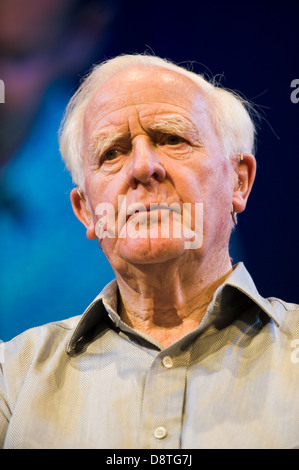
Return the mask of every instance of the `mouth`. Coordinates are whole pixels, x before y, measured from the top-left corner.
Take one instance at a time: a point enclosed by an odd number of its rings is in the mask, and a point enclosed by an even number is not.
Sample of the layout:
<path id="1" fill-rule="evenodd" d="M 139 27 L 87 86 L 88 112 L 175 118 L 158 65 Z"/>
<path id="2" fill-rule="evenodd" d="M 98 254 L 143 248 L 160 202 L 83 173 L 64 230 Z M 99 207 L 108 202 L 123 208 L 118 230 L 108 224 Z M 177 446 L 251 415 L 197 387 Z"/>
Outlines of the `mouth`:
<path id="1" fill-rule="evenodd" d="M 135 202 L 130 204 L 127 209 L 127 216 L 126 221 L 127 221 L 142 212 L 146 212 L 148 213 L 159 210 L 165 210 L 176 213 L 180 215 L 181 215 L 181 206 L 179 202 L 169 204 L 165 202 L 160 203 L 154 202 L 147 202 L 143 203 L 139 202 Z"/>

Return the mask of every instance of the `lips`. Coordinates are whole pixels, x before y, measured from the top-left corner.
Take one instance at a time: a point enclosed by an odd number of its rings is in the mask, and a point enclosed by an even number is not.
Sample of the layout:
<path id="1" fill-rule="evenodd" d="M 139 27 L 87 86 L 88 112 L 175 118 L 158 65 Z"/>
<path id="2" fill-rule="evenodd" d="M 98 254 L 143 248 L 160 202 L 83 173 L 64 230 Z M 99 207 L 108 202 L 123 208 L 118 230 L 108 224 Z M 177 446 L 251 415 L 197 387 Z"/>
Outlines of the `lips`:
<path id="1" fill-rule="evenodd" d="M 167 210 L 181 214 L 181 204 L 178 202 L 173 202 L 169 204 L 165 202 L 160 203 L 156 202 L 145 202 L 143 203 L 139 202 L 135 202 L 130 204 L 127 208 L 127 221 L 132 217 L 134 216 L 136 212 L 140 213 L 141 212 L 150 212 L 156 210 Z"/>
<path id="2" fill-rule="evenodd" d="M 156 218 L 149 222 L 151 212 L 154 213 L 165 211 L 172 212 L 172 214 L 181 220 L 182 209 L 183 205 L 179 198 L 170 198 L 167 200 L 149 200 L 143 201 L 139 200 L 128 203 L 126 196 L 119 195 L 118 198 L 117 224 L 118 228 L 118 238 L 126 238 L 127 228 L 134 219 L 138 217 L 139 228 L 149 223 L 157 223 Z M 134 222 L 134 228 L 137 223 Z"/>

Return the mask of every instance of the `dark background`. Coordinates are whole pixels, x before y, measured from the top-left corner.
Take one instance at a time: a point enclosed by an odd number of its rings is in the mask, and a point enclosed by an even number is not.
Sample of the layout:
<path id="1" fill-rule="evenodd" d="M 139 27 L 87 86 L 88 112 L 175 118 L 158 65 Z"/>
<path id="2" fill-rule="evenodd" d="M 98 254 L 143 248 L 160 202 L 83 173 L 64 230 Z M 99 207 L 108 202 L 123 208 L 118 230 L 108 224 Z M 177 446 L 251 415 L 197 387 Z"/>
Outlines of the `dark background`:
<path id="1" fill-rule="evenodd" d="M 148 2 L 52 0 L 53 14 L 37 13 L 35 0 L 23 2 L 36 13 L 31 20 L 21 10 L 21 1 L 10 0 L 10 6 L 3 0 L 0 4 L 0 78 L 4 80 L 6 88 L 6 103 L 0 105 L 1 131 L 0 256 L 0 339 L 7 340 L 29 327 L 80 314 L 114 274 L 95 243 L 86 240 L 85 231 L 72 213 L 69 198 L 72 183 L 62 164 L 57 147 L 57 131 L 64 108 L 80 78 L 93 63 L 123 53 L 139 53 L 149 51 L 178 63 L 193 62 L 193 71 L 219 77 L 223 86 L 237 91 L 254 103 L 261 116 L 256 157 L 258 164 L 257 177 L 246 211 L 240 215 L 237 229 L 232 240 L 232 255 L 235 262 L 243 260 L 262 295 L 279 297 L 292 302 L 299 302 L 298 281 L 298 181 L 299 163 L 298 128 L 299 105 L 291 101 L 291 81 L 299 78 L 298 39 L 299 2 L 288 0 L 281 2 L 212 2 L 190 1 L 178 2 L 152 0 Z M 34 25 L 42 25 L 38 34 Z M 46 7 L 49 2 L 40 0 Z"/>

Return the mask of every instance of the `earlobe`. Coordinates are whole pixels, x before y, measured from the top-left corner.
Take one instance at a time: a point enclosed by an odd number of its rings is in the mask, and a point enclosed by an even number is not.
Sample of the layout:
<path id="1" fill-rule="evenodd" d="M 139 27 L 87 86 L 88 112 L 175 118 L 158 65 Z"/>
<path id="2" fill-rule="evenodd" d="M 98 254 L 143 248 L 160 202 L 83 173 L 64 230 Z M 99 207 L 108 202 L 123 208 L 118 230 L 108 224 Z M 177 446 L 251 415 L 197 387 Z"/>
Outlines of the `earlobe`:
<path id="1" fill-rule="evenodd" d="M 247 153 L 243 153 L 242 158 L 239 162 L 237 172 L 238 178 L 233 194 L 233 198 L 232 202 L 235 213 L 240 213 L 244 211 L 246 207 L 247 201 L 253 185 L 255 177 L 256 171 L 256 162 L 255 157 L 251 154 Z"/>
<path id="2" fill-rule="evenodd" d="M 81 189 L 75 188 L 71 191 L 70 198 L 71 202 L 74 213 L 78 219 L 86 228 L 86 235 L 89 240 L 93 240 L 96 239 L 95 228 L 90 210 L 88 208 L 88 204 L 84 195 Z"/>

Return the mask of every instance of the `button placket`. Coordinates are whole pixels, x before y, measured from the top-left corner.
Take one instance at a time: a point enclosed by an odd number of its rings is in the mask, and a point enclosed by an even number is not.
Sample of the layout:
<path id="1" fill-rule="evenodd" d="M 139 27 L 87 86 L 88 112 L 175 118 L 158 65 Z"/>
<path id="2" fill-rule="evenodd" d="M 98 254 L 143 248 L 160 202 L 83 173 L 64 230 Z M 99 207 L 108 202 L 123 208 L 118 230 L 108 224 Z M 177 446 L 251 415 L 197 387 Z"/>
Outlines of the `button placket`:
<path id="1" fill-rule="evenodd" d="M 186 381 L 186 369 L 188 362 L 189 353 L 185 352 L 180 355 L 180 362 L 178 366 L 175 357 L 171 354 L 161 351 L 154 360 L 147 374 L 144 388 L 141 426 L 140 447 L 156 449 L 171 448 L 179 448 L 182 428 L 182 412 L 184 405 L 184 401 Z M 186 355 L 186 360 L 183 359 Z"/>

